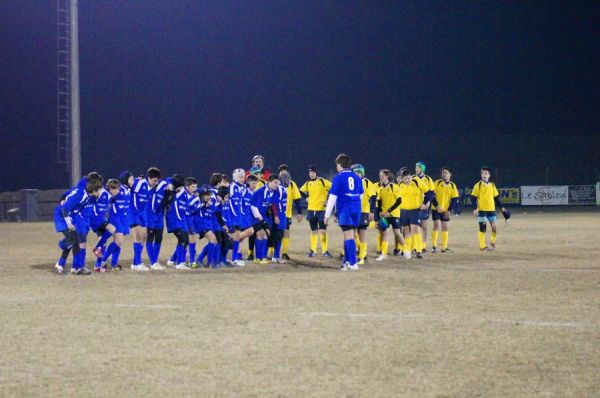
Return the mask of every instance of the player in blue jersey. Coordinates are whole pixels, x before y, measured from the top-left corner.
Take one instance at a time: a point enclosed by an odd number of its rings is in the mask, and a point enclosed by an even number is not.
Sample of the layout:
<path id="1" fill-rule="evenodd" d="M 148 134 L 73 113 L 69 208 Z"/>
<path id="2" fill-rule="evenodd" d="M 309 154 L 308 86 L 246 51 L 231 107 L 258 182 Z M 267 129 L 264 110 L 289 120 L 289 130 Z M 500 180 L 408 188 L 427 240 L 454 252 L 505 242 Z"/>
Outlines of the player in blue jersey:
<path id="1" fill-rule="evenodd" d="M 267 239 L 273 226 L 273 205 L 276 199 L 275 195 L 278 190 L 280 182 L 278 175 L 271 175 L 268 180 L 268 184 L 258 189 L 253 193 L 251 210 L 254 217 L 254 224 L 253 228 L 256 234 L 255 247 L 255 262 L 266 264 L 270 263 L 267 259 L 268 243 Z"/>
<path id="2" fill-rule="evenodd" d="M 85 266 L 86 244 L 87 228 L 89 225 L 89 219 L 86 219 L 85 212 L 92 197 L 98 197 L 102 188 L 102 176 L 96 172 L 92 172 L 82 179 L 77 186 L 71 189 L 65 196 L 60 205 L 60 216 L 55 216 L 55 224 L 56 230 L 64 235 L 66 240 L 62 246 L 63 256 L 66 249 L 70 247 L 73 252 L 73 264 L 71 269 L 71 273 L 79 275 L 87 275 L 91 273 Z M 57 272 L 62 273 L 64 270 L 64 265 L 60 260 L 55 266 Z"/>
<path id="3" fill-rule="evenodd" d="M 279 184 L 273 198 L 273 203 L 272 207 L 273 213 L 273 226 L 271 230 L 271 239 L 274 249 L 272 258 L 272 262 L 281 264 L 285 263 L 285 260 L 281 258 L 281 249 L 284 232 L 287 228 L 287 224 L 288 220 L 286 214 L 288 198 L 287 194 L 287 190 L 283 185 Z"/>
<path id="4" fill-rule="evenodd" d="M 335 161 L 337 170 L 339 174 L 333 179 L 325 212 L 324 221 L 326 225 L 334 209 L 337 205 L 338 222 L 344 234 L 344 261 L 341 270 L 358 270 L 356 251 L 356 246 L 354 233 L 360 224 L 361 218 L 361 208 L 362 196 L 364 191 L 361 178 L 350 170 L 352 165 L 351 158 L 345 154 L 339 154 Z"/>
<path id="5" fill-rule="evenodd" d="M 212 230 L 214 221 L 214 216 L 211 198 L 212 194 L 211 187 L 207 185 L 203 185 L 197 189 L 198 195 L 200 202 L 198 210 L 194 215 L 193 219 L 195 231 L 198 233 L 199 239 L 206 238 L 208 242 L 204 247 L 195 262 L 199 265 L 203 264 L 204 258 L 208 258 L 206 266 L 216 268 L 220 254 L 220 250 L 216 236 Z"/>
<path id="6" fill-rule="evenodd" d="M 115 226 L 109 223 L 108 218 L 109 209 L 113 198 L 119 193 L 121 183 L 116 179 L 109 179 L 106 184 L 106 188 L 103 188 L 100 193 L 98 198 L 94 202 L 93 213 L 90 222 L 90 229 L 100 237 L 93 251 L 97 258 L 94 270 L 96 272 L 105 272 L 107 269 L 102 262 L 103 253 L 105 249 L 105 245 L 108 240 L 116 231 Z"/>
<path id="7" fill-rule="evenodd" d="M 164 270 L 164 268 L 159 262 L 159 256 L 163 238 L 165 211 L 170 200 L 170 195 L 173 190 L 172 178 L 168 177 L 159 182 L 151 191 L 149 201 L 146 207 L 147 221 L 147 235 L 146 248 L 150 261 L 152 270 Z"/>
<path id="8" fill-rule="evenodd" d="M 200 204 L 200 201 L 196 193 L 198 185 L 197 180 L 193 177 L 187 177 L 185 180 L 185 185 L 183 191 L 187 201 L 187 205 L 185 213 L 186 224 L 187 226 L 188 242 L 183 262 L 187 264 L 187 251 L 189 248 L 190 262 L 189 268 L 197 268 L 197 265 L 195 261 L 196 257 L 196 232 L 194 224 L 194 216 L 197 211 Z M 170 259 L 170 264 L 180 264 L 177 258 L 178 254 L 178 246 Z"/>
<path id="9" fill-rule="evenodd" d="M 186 215 L 189 199 L 184 186 L 186 181 L 180 176 L 173 176 L 173 193 L 170 197 L 170 203 L 167 210 L 166 217 L 167 231 L 174 234 L 177 239 L 175 269 L 180 270 L 188 270 L 190 269 L 185 262 L 187 249 L 189 242 L 189 234 Z"/>
<path id="10" fill-rule="evenodd" d="M 248 192 L 249 188 L 244 184 L 246 179 L 246 172 L 242 169 L 235 169 L 232 175 L 232 182 L 229 187 L 229 198 L 228 205 L 230 216 L 230 229 L 233 234 L 232 263 L 236 266 L 246 266 L 245 262 L 242 258 L 240 251 L 240 244 L 244 239 L 253 235 L 254 233 L 251 222 L 248 221 L 251 214 L 251 210 L 245 201 L 248 196 Z"/>
<path id="11" fill-rule="evenodd" d="M 131 192 L 131 202 L 129 211 L 130 225 L 134 241 L 133 244 L 133 259 L 131 268 L 135 269 L 143 264 L 142 259 L 142 254 L 144 246 L 147 240 L 147 215 L 146 208 L 152 194 L 152 189 L 157 186 L 161 175 L 160 170 L 155 167 L 150 167 L 147 172 L 145 177 L 135 179 L 132 185 Z"/>

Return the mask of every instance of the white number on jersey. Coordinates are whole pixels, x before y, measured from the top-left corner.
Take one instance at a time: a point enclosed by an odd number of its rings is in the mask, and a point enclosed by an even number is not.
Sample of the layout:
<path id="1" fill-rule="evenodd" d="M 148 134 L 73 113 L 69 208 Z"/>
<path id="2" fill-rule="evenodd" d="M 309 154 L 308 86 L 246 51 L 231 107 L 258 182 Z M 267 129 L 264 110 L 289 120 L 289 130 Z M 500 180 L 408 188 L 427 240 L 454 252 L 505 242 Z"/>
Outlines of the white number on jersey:
<path id="1" fill-rule="evenodd" d="M 352 177 L 348 177 L 348 183 L 349 189 L 350 191 L 354 191 L 355 186 L 354 185 L 354 179 Z"/>

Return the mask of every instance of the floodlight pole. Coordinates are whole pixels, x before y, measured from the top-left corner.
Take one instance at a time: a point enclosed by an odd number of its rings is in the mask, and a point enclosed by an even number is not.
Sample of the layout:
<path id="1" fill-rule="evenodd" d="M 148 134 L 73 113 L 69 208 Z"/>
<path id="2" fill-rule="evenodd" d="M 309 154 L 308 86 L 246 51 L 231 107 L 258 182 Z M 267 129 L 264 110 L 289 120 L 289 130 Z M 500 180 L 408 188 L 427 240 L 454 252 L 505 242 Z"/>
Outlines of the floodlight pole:
<path id="1" fill-rule="evenodd" d="M 79 61 L 78 38 L 78 0 L 70 0 L 71 50 L 71 115 L 71 165 L 70 169 L 71 185 L 76 186 L 82 175 L 81 164 L 80 108 L 79 75 Z"/>

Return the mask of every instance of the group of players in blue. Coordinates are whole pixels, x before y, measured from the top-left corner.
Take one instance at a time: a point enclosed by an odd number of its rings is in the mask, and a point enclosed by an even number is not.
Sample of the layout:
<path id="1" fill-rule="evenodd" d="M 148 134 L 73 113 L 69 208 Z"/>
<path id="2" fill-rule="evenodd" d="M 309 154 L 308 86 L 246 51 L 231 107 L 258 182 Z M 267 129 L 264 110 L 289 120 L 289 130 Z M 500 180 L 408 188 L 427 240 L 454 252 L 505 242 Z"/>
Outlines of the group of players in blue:
<path id="1" fill-rule="evenodd" d="M 213 173 L 209 184 L 200 186 L 195 178 L 176 175 L 161 179 L 161 172 L 152 166 L 143 177 L 136 178 L 128 171 L 121 172 L 119 179 L 110 179 L 105 183 L 101 175 L 96 172 L 88 173 L 75 187 L 64 193 L 55 209 L 54 221 L 56 231 L 63 235 L 58 245 L 62 252 L 54 268 L 60 273 L 64 272 L 69 254 L 72 253 L 71 274 L 86 275 L 92 272 L 85 267 L 87 238 L 90 231 L 94 232 L 99 238 L 93 249 L 96 259 L 94 272 L 122 271 L 119 259 L 125 235 L 133 234 L 133 259 L 130 269 L 140 272 L 165 269 L 158 261 L 162 243 L 164 227 L 177 238 L 177 246 L 167 265 L 182 270 L 200 267 L 245 266 L 241 251 L 241 242 L 249 237 L 255 263 L 283 263 L 281 256 L 281 243 L 289 222 L 286 216 L 288 201 L 286 189 L 281 183 L 279 175 L 269 175 L 264 181 L 240 168 L 233 171 L 231 184 L 225 174 Z M 349 155 L 341 154 L 335 159 L 339 174 L 333 179 L 324 220 L 327 224 L 335 207 L 337 211 L 338 223 L 344 232 L 344 269 L 357 269 L 356 249 L 354 231 L 360 221 L 363 187 L 361 179 L 350 170 L 351 162 Z M 197 240 L 205 237 L 208 242 L 197 256 L 195 247 Z M 150 261 L 149 267 L 141 261 L 144 244 Z M 269 261 L 267 255 L 270 245 L 273 251 Z M 231 261 L 227 259 L 229 250 L 232 250 Z"/>

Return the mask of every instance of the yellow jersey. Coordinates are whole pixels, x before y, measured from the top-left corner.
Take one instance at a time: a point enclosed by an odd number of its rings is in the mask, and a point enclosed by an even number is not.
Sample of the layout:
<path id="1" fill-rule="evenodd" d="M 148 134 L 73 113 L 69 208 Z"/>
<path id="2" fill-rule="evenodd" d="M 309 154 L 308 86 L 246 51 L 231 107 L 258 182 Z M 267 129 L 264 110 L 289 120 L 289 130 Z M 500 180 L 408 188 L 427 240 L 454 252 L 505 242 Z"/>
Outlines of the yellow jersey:
<path id="1" fill-rule="evenodd" d="M 409 184 L 401 184 L 399 188 L 400 196 L 402 201 L 400 205 L 400 210 L 418 210 L 423 203 L 424 197 L 425 192 L 429 191 L 429 185 L 422 179 L 415 176 L 412 179 Z"/>
<path id="2" fill-rule="evenodd" d="M 416 178 L 420 180 L 425 188 L 424 193 L 431 191 L 434 191 L 434 183 L 433 179 L 429 176 L 425 174 L 421 177 L 417 175 L 416 175 L 412 178 Z M 424 195 L 421 199 L 422 199 L 423 202 L 424 197 Z"/>
<path id="3" fill-rule="evenodd" d="M 362 178 L 363 189 L 364 193 L 363 194 L 361 206 L 361 213 L 371 213 L 370 204 L 370 198 L 377 195 L 377 191 L 376 184 L 366 178 Z"/>
<path id="4" fill-rule="evenodd" d="M 448 211 L 452 199 L 459 197 L 457 186 L 454 182 L 450 181 L 447 184 L 443 179 L 439 179 L 434 182 L 434 191 L 436 200 L 438 205 L 437 210 Z"/>
<path id="5" fill-rule="evenodd" d="M 310 180 L 304 183 L 300 190 L 308 196 L 307 201 L 308 206 L 307 207 L 307 211 L 324 211 L 326 207 L 326 204 L 329 191 L 331 187 L 331 183 L 329 180 L 319 177 L 314 180 Z"/>
<path id="6" fill-rule="evenodd" d="M 498 196 L 499 194 L 498 190 L 493 182 L 489 182 L 479 181 L 474 187 L 471 195 L 477 198 L 477 211 L 495 211 L 496 209 L 495 202 L 494 198 Z"/>
<path id="7" fill-rule="evenodd" d="M 297 185 L 293 180 L 290 180 L 290 185 L 286 188 L 287 192 L 287 199 L 286 218 L 291 218 L 293 213 L 293 211 L 292 206 L 294 201 L 301 198 L 301 194 Z"/>
<path id="8" fill-rule="evenodd" d="M 263 180 L 264 179 L 259 179 L 257 183 L 256 190 L 257 190 L 263 186 L 267 184 L 267 181 Z"/>
<path id="9" fill-rule="evenodd" d="M 400 199 L 400 190 L 397 184 L 394 183 L 390 183 L 386 185 L 381 185 L 379 191 L 378 196 L 378 200 L 381 205 L 381 212 L 387 212 L 396 202 L 399 197 Z M 390 217 L 400 217 L 400 205 L 394 209 L 394 210 L 390 212 Z"/>

